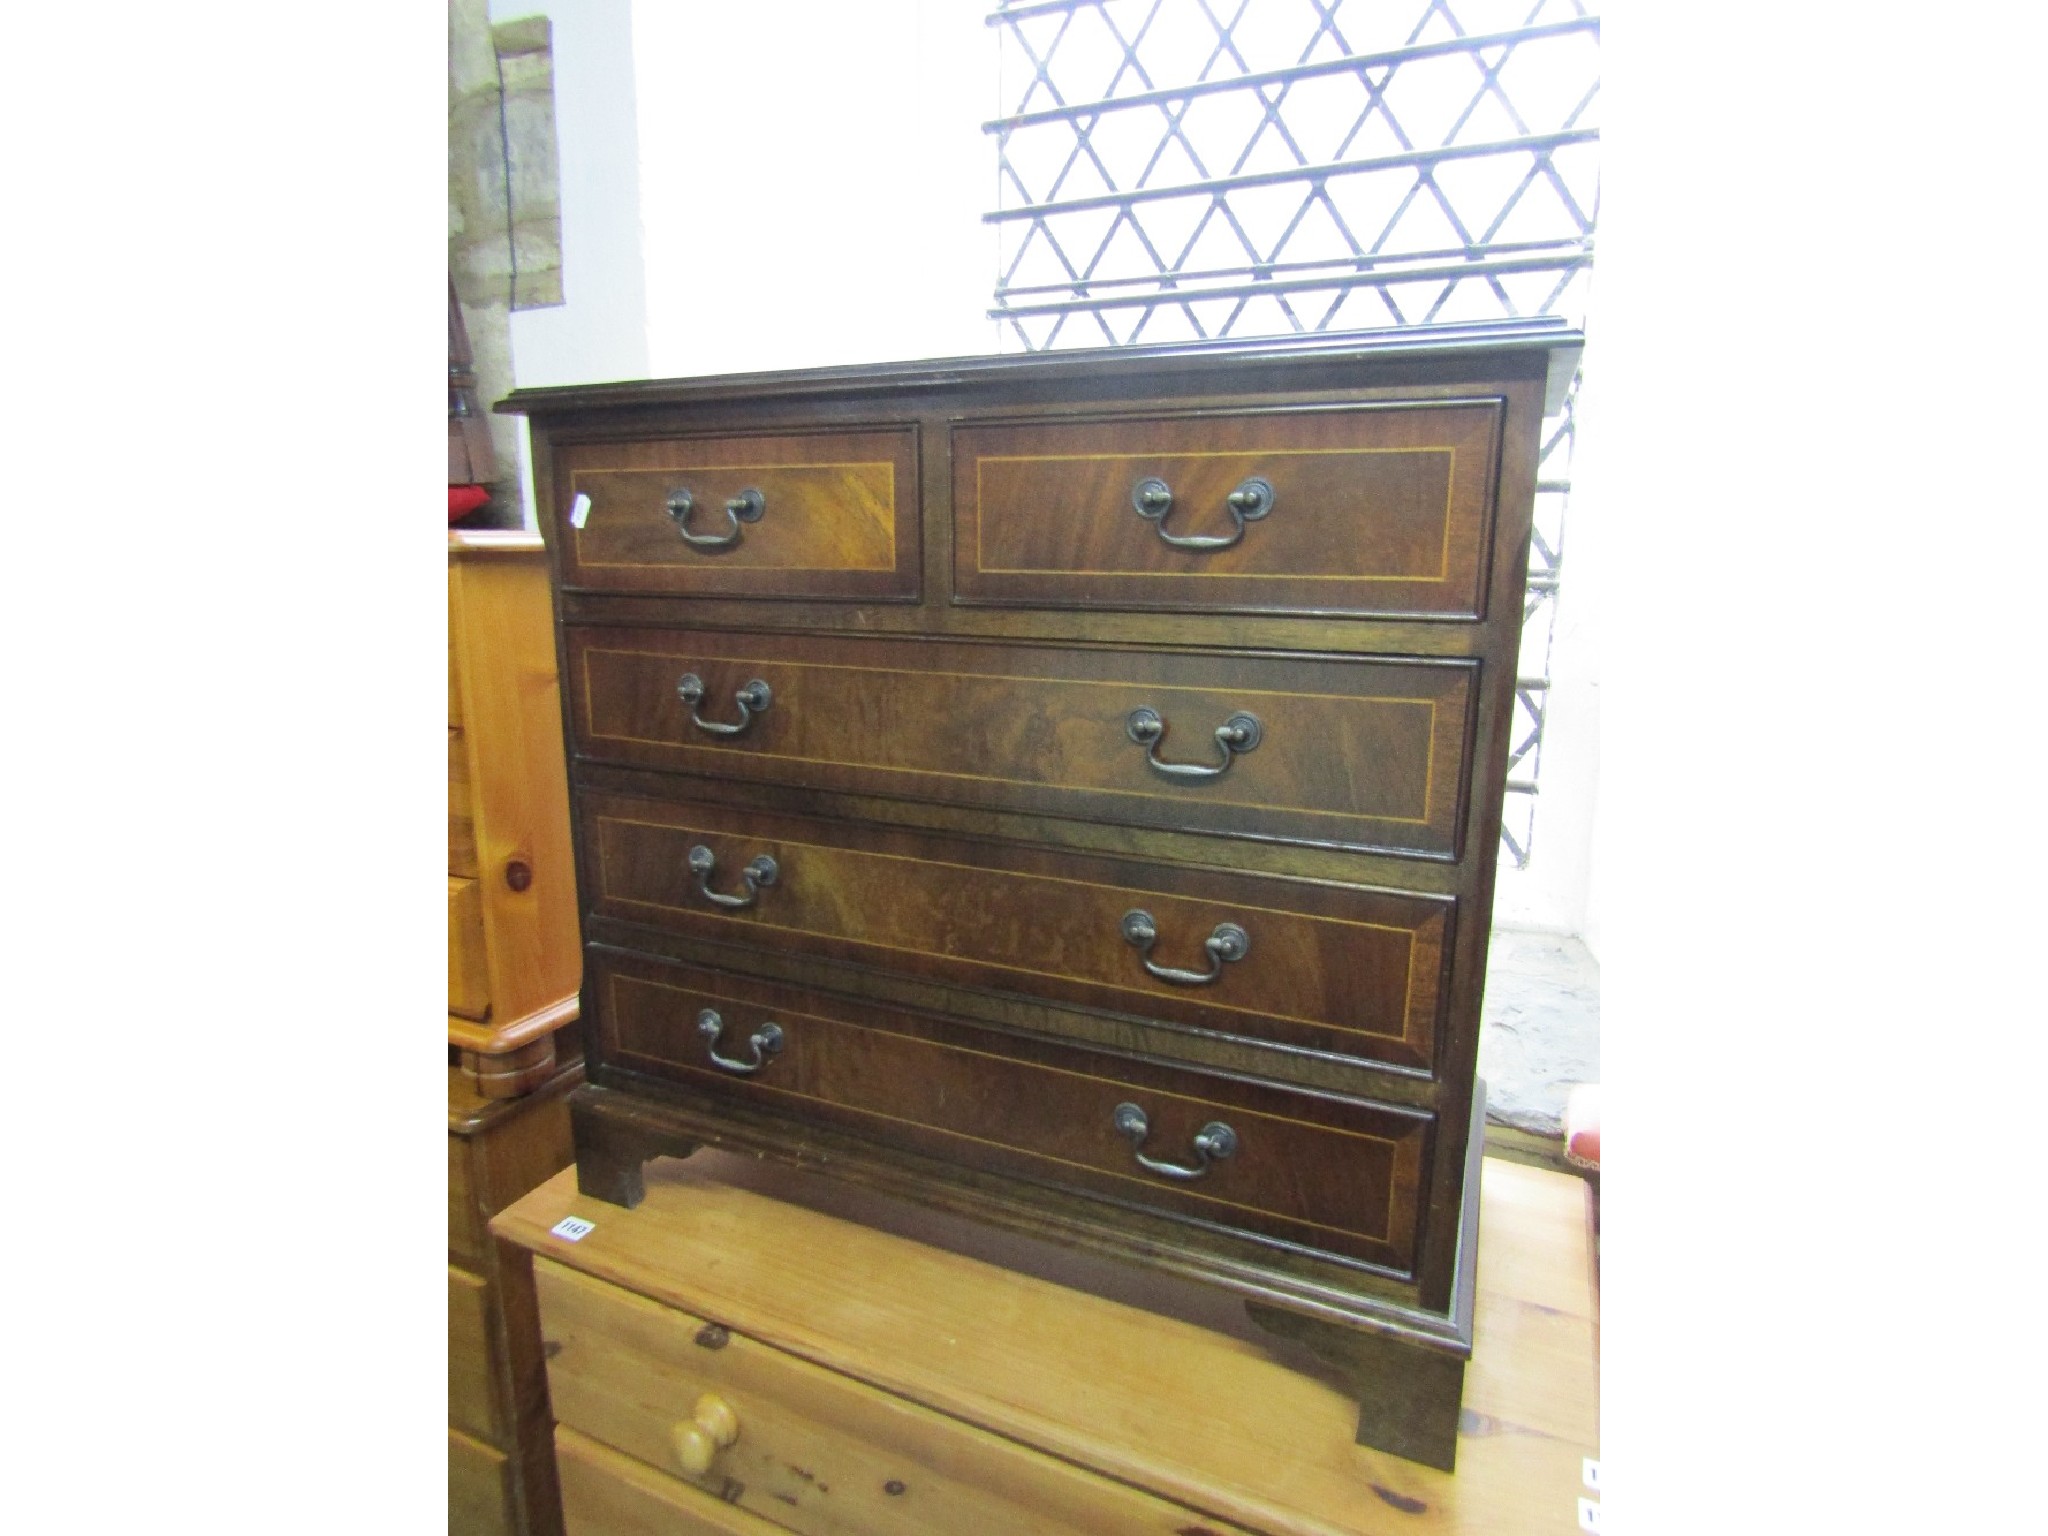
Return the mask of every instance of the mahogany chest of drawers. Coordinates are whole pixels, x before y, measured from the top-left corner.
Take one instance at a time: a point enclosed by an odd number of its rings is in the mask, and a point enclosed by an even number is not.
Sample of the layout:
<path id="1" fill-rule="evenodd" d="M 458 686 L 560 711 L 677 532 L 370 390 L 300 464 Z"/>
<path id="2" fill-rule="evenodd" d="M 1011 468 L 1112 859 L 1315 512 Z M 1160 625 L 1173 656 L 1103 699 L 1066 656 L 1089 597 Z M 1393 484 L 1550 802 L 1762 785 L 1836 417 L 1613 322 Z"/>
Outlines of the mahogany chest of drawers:
<path id="1" fill-rule="evenodd" d="M 589 1084 L 572 1103 L 582 1189 L 630 1206 L 645 1158 L 714 1144 L 791 1159 L 945 1207 L 1234 1289 L 1265 1327 L 1307 1343 L 1356 1382 L 1362 1441 L 1448 1466 L 1470 1333 L 1476 1206 L 1467 1197 L 1484 1115 L 1474 1067 L 1541 419 L 1575 364 L 1578 337 L 1549 326 L 1015 357 L 519 392 L 502 407 L 531 416 L 537 492 L 554 572 L 582 921 Z"/>

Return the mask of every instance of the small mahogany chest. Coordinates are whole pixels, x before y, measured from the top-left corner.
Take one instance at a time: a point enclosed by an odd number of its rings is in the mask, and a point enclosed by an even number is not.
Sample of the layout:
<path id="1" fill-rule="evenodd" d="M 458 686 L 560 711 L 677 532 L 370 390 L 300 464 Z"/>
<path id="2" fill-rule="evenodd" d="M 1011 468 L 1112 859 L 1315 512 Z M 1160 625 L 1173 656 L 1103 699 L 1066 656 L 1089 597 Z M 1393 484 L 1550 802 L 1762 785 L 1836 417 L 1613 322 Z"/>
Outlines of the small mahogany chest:
<path id="1" fill-rule="evenodd" d="M 582 921 L 589 1084 L 573 1102 L 581 1188 L 630 1206 L 645 1158 L 717 1144 L 791 1159 L 949 1208 L 1234 1289 L 1264 1326 L 1307 1343 L 1353 1378 L 1363 1441 L 1448 1466 L 1470 1333 L 1476 1206 L 1468 1197 L 1484 1115 L 1474 1067 L 1542 415 L 1576 365 L 1577 335 L 1531 325 L 1017 357 L 518 392 L 502 408 L 531 416 L 537 493 L 554 572 Z"/>

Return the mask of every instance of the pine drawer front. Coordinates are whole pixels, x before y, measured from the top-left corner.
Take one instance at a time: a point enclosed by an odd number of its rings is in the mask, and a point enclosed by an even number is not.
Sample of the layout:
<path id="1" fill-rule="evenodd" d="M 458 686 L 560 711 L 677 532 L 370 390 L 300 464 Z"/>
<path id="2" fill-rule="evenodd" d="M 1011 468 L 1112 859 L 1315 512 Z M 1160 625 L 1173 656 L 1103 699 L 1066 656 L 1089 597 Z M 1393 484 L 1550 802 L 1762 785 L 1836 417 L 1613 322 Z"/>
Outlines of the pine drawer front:
<path id="1" fill-rule="evenodd" d="M 448 1364 L 449 1418 L 452 1425 L 480 1441 L 501 1447 L 507 1439 L 492 1384 L 491 1306 L 489 1284 L 486 1280 L 450 1265 L 448 1273 Z"/>
<path id="2" fill-rule="evenodd" d="M 848 822 L 585 793 L 583 829 L 594 875 L 592 914 L 716 941 L 835 957 L 926 977 L 1427 1071 L 1434 1061 L 1441 974 L 1455 903 L 1453 899 L 977 841 Z"/>
<path id="3" fill-rule="evenodd" d="M 483 1227 L 472 1180 L 469 1144 L 463 1137 L 451 1135 L 449 1139 L 447 1189 L 449 1243 L 448 1250 L 452 1268 L 455 1261 L 479 1270 L 487 1265 L 491 1242 Z"/>
<path id="4" fill-rule="evenodd" d="M 535 1273 L 549 1362 L 550 1395 L 558 1424 L 640 1464 L 805 1536 L 872 1536 L 911 1531 L 985 1536 L 1102 1536 L 1172 1536 L 1200 1523 L 1220 1532 L 1234 1531 L 1187 1509 L 1119 1484 L 680 1311 L 539 1258 Z M 710 1453 L 708 1470 L 691 1475 L 682 1459 L 686 1449 Z M 722 1419 L 736 1434 L 722 1447 L 705 1430 Z"/>
<path id="5" fill-rule="evenodd" d="M 900 641 L 881 638 L 570 628 L 567 648 L 577 751 L 622 765 L 1135 825 L 1454 858 L 1463 809 L 1477 666 L 1469 662 L 1216 653 L 1121 652 L 1003 644 Z"/>
<path id="6" fill-rule="evenodd" d="M 557 1427 L 554 1442 L 567 1536 L 778 1536 L 786 1530 L 706 1492 L 613 1451 L 572 1429 Z"/>
<path id="7" fill-rule="evenodd" d="M 463 730 L 451 726 L 449 733 L 448 819 L 449 823 L 449 875 L 474 880 L 480 875 L 473 792 L 468 760 L 468 744 Z"/>
<path id="8" fill-rule="evenodd" d="M 1434 1133 L 1431 1115 L 1334 1094 L 1310 1094 L 1013 1035 L 972 1025 L 678 966 L 592 953 L 606 1058 L 625 1067 L 962 1164 L 1353 1259 L 1405 1279 L 1412 1268 L 1421 1187 Z"/>
<path id="9" fill-rule="evenodd" d="M 476 880 L 448 878 L 449 915 L 448 938 L 448 1013 L 474 1020 L 484 1020 L 490 1013 L 488 958 L 483 928 L 483 907 L 480 887 Z"/>
<path id="10" fill-rule="evenodd" d="M 729 597 L 830 597 L 913 601 L 921 589 L 916 429 L 898 429 L 691 437 L 570 445 L 556 452 L 561 581 L 565 589 Z M 589 499 L 580 527 L 575 526 L 578 497 Z"/>
<path id="11" fill-rule="evenodd" d="M 517 1536 L 521 1529 L 515 1509 L 510 1460 L 503 1451 L 477 1442 L 454 1428 L 448 1429 L 449 1487 L 448 1507 L 450 1536 Z"/>
<path id="12" fill-rule="evenodd" d="M 1478 619 L 1483 616 L 1502 413 L 1500 400 L 1027 421 L 959 426 L 952 434 L 956 601 L 971 603 L 1093 609 L 1159 609 Z"/>

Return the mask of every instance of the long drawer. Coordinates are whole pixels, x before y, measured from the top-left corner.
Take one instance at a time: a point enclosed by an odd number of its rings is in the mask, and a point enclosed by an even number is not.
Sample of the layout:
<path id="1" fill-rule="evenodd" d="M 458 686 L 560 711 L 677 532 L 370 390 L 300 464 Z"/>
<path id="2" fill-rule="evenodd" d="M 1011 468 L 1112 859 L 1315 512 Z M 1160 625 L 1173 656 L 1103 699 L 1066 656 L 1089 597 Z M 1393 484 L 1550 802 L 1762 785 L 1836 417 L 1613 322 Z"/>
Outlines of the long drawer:
<path id="1" fill-rule="evenodd" d="M 1177 867 L 827 820 L 585 791 L 581 801 L 588 901 L 592 914 L 732 943 L 836 957 L 947 981 L 1145 1017 L 1154 1021 L 1424 1070 L 1432 1068 L 1454 900 L 1330 882 Z"/>
<path id="2" fill-rule="evenodd" d="M 719 1325 L 541 1259 L 535 1265 L 553 1408 L 559 1424 L 641 1465 L 604 1465 L 613 1478 L 638 1485 L 624 1502 L 645 1509 L 649 1500 L 691 1507 L 640 1468 L 652 1469 L 805 1536 L 878 1536 L 898 1532 L 974 1533 L 978 1536 L 1096 1536 L 1106 1532 L 1169 1536 L 1198 1528 L 1237 1532 L 1231 1527 L 785 1353 Z M 592 1487 L 589 1464 L 605 1457 L 574 1454 L 564 1482 L 573 1536 L 600 1536 L 609 1530 L 675 1529 L 669 1524 L 606 1526 L 587 1523 L 605 1489 Z"/>
<path id="3" fill-rule="evenodd" d="M 1398 1276 L 1412 1269 L 1419 1201 L 1434 1133 L 1434 1119 L 1422 1112 L 1329 1093 L 1313 1094 L 1046 1041 L 756 980 L 593 949 L 589 960 L 597 1021 L 607 1061 L 971 1166 L 1364 1261 Z"/>
<path id="4" fill-rule="evenodd" d="M 700 596 L 913 600 L 921 580 L 916 428 L 686 436 L 564 445 L 556 452 L 558 546 L 562 585 L 572 589 Z"/>
<path id="5" fill-rule="evenodd" d="M 576 750 L 600 761 L 811 787 L 1060 815 L 1107 822 L 1446 857 L 1456 857 L 1477 666 L 1471 662 L 1121 651 L 826 636 L 571 628 L 566 634 Z"/>
<path id="6" fill-rule="evenodd" d="M 1078 608 L 1288 612 L 1476 619 L 1483 616 L 1503 402 L 1483 399 L 1259 411 L 1111 415 L 956 426 L 951 436 L 957 602 Z"/>

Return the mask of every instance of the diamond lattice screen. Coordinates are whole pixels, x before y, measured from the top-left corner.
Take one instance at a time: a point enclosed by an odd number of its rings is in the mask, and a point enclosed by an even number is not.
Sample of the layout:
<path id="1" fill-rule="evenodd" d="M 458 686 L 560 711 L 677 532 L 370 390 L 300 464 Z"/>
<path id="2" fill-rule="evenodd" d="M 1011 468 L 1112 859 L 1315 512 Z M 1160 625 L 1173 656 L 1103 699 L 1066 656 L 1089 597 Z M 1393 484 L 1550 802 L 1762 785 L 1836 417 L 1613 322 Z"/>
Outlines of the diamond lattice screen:
<path id="1" fill-rule="evenodd" d="M 998 148 L 998 279 L 991 311 L 1011 345 L 1027 350 L 1429 325 L 1548 315 L 1584 324 L 1597 202 L 1598 19 L 1573 0 L 1020 0 L 996 10 L 1005 116 L 987 125 Z M 1546 428 L 1503 852 L 1518 867 L 1529 859 L 1574 429 L 1571 406 Z"/>

